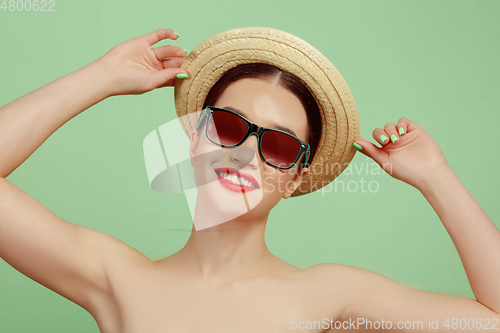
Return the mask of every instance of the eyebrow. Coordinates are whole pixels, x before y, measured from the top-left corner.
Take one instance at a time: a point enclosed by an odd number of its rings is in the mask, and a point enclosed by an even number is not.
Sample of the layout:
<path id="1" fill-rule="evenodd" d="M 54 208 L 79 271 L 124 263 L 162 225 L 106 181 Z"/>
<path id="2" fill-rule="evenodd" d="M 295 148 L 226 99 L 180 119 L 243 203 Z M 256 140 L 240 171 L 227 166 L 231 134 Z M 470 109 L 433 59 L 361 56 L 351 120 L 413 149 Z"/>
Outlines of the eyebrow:
<path id="1" fill-rule="evenodd" d="M 271 127 L 279 130 L 284 131 L 298 138 L 298 137 L 294 131 L 286 127 L 273 123 L 272 122 Z M 233 107 L 227 106 L 223 108 L 239 114 L 244 117 L 248 119 L 249 117 L 242 111 Z"/>

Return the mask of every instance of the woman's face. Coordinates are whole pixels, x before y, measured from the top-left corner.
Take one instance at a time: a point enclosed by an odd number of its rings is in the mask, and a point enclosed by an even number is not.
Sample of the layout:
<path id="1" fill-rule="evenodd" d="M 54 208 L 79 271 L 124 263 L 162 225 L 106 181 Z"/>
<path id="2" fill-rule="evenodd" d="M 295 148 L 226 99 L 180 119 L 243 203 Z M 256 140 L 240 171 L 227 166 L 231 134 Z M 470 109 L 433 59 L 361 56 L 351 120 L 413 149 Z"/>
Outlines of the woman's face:
<path id="1" fill-rule="evenodd" d="M 210 194 L 204 196 L 205 200 L 210 200 L 210 205 L 215 209 L 246 218 L 254 218 L 258 216 L 266 216 L 281 198 L 288 198 L 299 185 L 306 170 L 305 168 L 297 175 L 298 164 L 289 170 L 279 170 L 265 163 L 258 153 L 258 140 L 257 135 L 251 135 L 241 146 L 233 148 L 222 148 L 207 140 L 203 127 L 199 137 L 194 132 L 191 138 L 190 154 L 192 159 L 196 174 L 203 176 L 206 189 Z M 293 93 L 269 80 L 249 78 L 235 81 L 226 88 L 213 106 L 226 109 L 231 109 L 241 114 L 252 122 L 263 127 L 274 128 L 278 125 L 290 129 L 301 139 L 307 142 L 307 117 L 306 112 L 300 101 Z M 258 189 L 242 193 L 229 190 L 230 186 L 219 178 L 215 170 L 227 167 L 238 169 L 242 175 L 251 175 L 258 183 Z"/>

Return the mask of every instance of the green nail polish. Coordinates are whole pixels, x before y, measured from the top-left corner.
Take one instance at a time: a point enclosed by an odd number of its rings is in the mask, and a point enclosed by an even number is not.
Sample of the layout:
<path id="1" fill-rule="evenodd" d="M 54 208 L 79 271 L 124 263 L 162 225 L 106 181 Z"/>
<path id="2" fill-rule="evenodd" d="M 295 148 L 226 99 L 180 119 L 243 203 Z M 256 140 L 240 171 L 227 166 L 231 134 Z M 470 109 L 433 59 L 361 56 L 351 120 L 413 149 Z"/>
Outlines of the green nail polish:
<path id="1" fill-rule="evenodd" d="M 380 137 L 380 141 L 383 143 L 387 140 L 389 139 L 384 135 L 381 135 Z"/>
<path id="2" fill-rule="evenodd" d="M 361 150 L 363 149 L 362 146 L 356 143 L 353 143 L 353 145 L 356 149 Z"/>
<path id="3" fill-rule="evenodd" d="M 400 127 L 399 130 L 399 135 L 401 135 L 405 132 L 404 131 L 403 127 Z"/>
<path id="4" fill-rule="evenodd" d="M 398 139 L 396 135 L 392 134 L 391 137 L 392 144 L 393 143 L 395 143 Z"/>
<path id="5" fill-rule="evenodd" d="M 188 75 L 184 73 L 180 73 L 176 75 L 176 78 L 179 79 L 187 79 L 188 77 Z"/>

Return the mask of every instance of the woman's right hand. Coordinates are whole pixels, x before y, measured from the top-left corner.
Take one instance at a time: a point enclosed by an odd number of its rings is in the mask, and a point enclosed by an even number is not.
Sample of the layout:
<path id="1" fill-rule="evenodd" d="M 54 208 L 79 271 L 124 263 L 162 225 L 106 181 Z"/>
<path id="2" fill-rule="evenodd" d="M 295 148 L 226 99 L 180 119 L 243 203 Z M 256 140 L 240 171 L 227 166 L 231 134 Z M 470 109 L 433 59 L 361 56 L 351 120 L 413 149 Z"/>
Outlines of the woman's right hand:
<path id="1" fill-rule="evenodd" d="M 108 81 L 111 96 L 117 95 L 134 94 L 141 94 L 159 87 L 173 86 L 176 75 L 181 73 L 190 74 L 185 70 L 179 68 L 185 58 L 186 54 L 184 50 L 176 46 L 168 45 L 155 48 L 150 47 L 163 39 L 170 39 L 175 40 L 179 37 L 170 29 L 160 29 L 145 35 L 139 36 L 124 42 L 114 47 L 104 55 L 95 61 L 98 65 L 104 76 Z"/>

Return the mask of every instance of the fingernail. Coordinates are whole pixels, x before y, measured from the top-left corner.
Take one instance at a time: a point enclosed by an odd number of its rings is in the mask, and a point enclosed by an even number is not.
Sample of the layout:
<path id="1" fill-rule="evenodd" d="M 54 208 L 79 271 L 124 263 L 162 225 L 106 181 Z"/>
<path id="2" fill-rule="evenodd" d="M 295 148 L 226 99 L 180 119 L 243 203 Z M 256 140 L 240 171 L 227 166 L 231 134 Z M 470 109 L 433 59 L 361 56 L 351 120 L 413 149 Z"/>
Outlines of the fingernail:
<path id="1" fill-rule="evenodd" d="M 180 37 L 178 33 L 175 32 L 173 33 L 177 35 L 177 37 Z"/>
<path id="2" fill-rule="evenodd" d="M 184 49 L 183 50 L 184 50 L 187 56 L 188 52 L 188 51 Z"/>
<path id="3" fill-rule="evenodd" d="M 179 79 L 187 79 L 188 77 L 188 75 L 184 73 L 180 73 L 176 75 L 176 78 Z"/>
<path id="4" fill-rule="evenodd" d="M 404 133 L 404 129 L 405 128 L 401 127 L 399 129 L 399 135 L 402 135 Z"/>
<path id="5" fill-rule="evenodd" d="M 353 143 L 353 145 L 356 149 L 361 150 L 363 149 L 362 146 L 356 143 Z"/>
<path id="6" fill-rule="evenodd" d="M 396 135 L 392 134 L 391 137 L 392 144 L 393 143 L 395 143 L 398 139 Z"/>
<path id="7" fill-rule="evenodd" d="M 380 141 L 383 143 L 387 140 L 389 139 L 384 135 L 381 135 L 380 137 Z"/>

